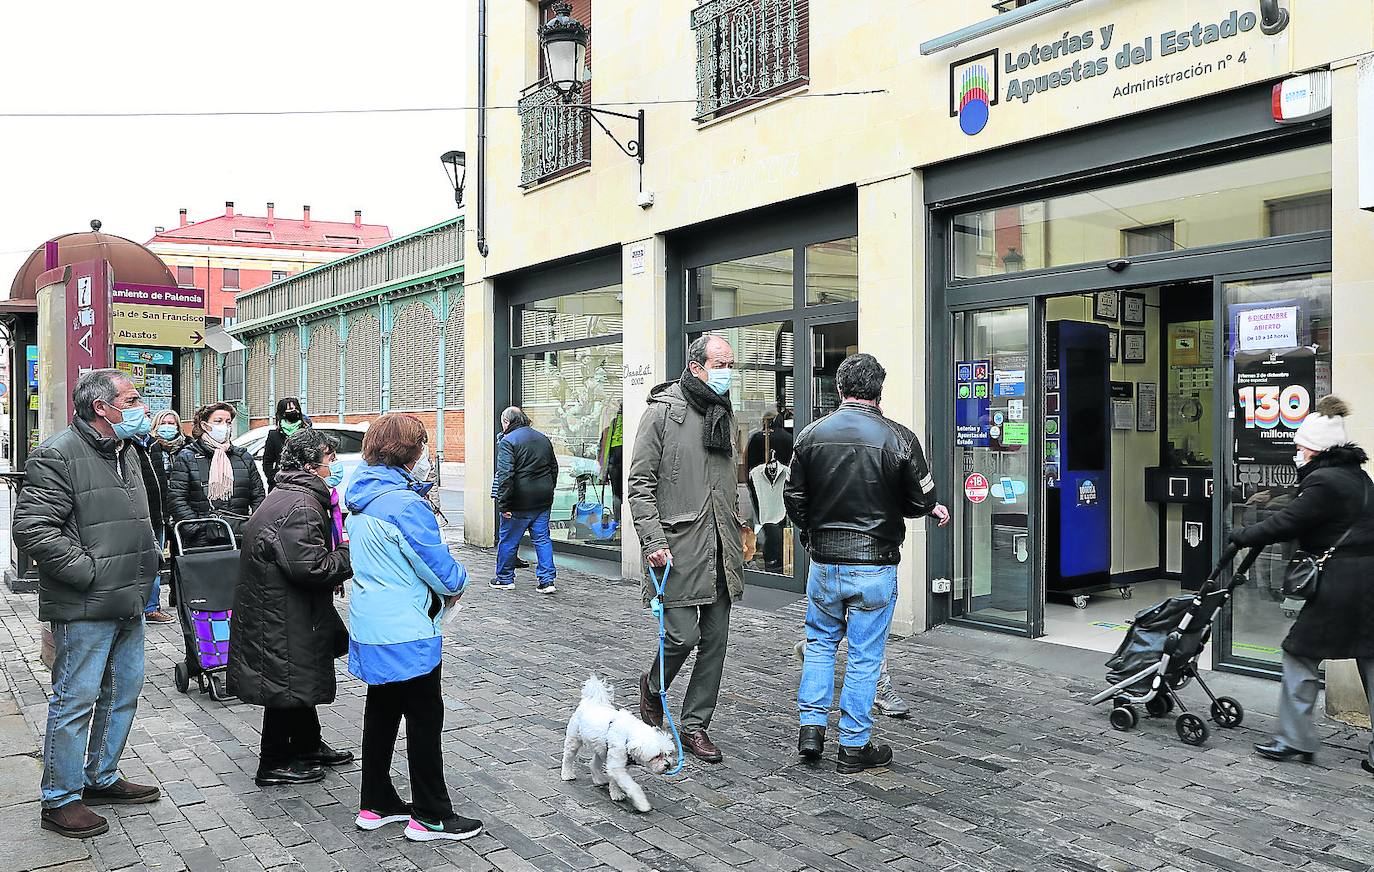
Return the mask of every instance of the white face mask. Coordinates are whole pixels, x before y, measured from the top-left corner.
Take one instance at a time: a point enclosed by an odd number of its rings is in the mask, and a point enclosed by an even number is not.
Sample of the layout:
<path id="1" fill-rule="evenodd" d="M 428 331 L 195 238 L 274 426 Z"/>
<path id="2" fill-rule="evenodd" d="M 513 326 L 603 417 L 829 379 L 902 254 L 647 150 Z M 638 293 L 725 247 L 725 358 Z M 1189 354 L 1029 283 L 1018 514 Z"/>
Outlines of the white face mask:
<path id="1" fill-rule="evenodd" d="M 427 452 L 421 454 L 411 471 L 411 473 L 415 480 L 421 482 L 427 481 L 432 471 L 432 466 Z"/>
<path id="2" fill-rule="evenodd" d="M 217 442 L 226 442 L 229 436 L 229 424 L 211 424 L 208 431 L 212 439 Z"/>
<path id="3" fill-rule="evenodd" d="M 1308 461 L 1304 453 L 1300 450 L 1295 453 L 1294 458 L 1295 465 L 1300 468 L 1306 465 Z"/>

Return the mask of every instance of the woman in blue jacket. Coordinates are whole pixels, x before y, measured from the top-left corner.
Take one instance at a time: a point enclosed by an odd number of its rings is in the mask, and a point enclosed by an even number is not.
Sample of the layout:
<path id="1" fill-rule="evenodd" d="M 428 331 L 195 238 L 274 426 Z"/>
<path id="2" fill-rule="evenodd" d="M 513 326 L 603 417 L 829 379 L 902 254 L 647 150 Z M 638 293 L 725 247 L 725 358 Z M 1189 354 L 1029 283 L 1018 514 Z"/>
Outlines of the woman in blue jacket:
<path id="1" fill-rule="evenodd" d="M 445 781 L 441 745 L 444 712 L 440 681 L 444 610 L 455 605 L 467 582 L 467 573 L 446 548 L 435 515 L 425 497 L 430 487 L 426 429 L 413 415 L 384 414 L 371 425 L 361 446 L 365 464 L 354 473 L 344 499 L 351 514 L 346 523 L 354 572 L 350 610 L 349 671 L 368 685 L 363 725 L 361 803 L 356 825 L 369 831 L 390 823 L 407 822 L 405 836 L 412 841 L 463 840 L 479 834 L 482 822 L 454 814 Z M 414 806 L 401 800 L 389 776 L 401 716 L 406 720 L 409 770 Z"/>

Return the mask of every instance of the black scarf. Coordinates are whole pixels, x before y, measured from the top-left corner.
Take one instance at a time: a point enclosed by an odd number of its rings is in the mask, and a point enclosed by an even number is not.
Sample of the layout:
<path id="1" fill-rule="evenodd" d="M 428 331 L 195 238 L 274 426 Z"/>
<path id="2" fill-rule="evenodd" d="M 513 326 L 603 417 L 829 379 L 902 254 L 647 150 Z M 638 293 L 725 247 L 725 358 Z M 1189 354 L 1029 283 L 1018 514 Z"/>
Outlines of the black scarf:
<path id="1" fill-rule="evenodd" d="M 728 454 L 732 453 L 731 428 L 733 412 L 729 395 L 720 395 L 688 370 L 684 371 L 679 381 L 684 395 L 689 404 L 704 416 L 703 444 L 707 451 Z"/>

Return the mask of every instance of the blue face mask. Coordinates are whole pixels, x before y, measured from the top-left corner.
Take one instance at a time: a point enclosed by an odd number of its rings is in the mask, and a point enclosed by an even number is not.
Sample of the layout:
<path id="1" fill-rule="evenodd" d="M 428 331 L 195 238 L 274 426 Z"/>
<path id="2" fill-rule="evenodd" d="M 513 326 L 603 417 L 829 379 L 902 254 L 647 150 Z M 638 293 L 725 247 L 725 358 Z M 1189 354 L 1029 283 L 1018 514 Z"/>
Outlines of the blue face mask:
<path id="1" fill-rule="evenodd" d="M 152 419 L 146 416 L 146 413 L 137 429 L 136 436 L 141 439 L 146 437 L 152 432 Z"/>
<path id="2" fill-rule="evenodd" d="M 719 395 L 723 396 L 727 394 L 731 388 L 733 377 L 733 370 L 728 368 L 721 369 L 710 369 L 706 370 L 708 379 L 707 385 Z"/>
<path id="3" fill-rule="evenodd" d="M 175 425 L 168 424 L 158 425 L 156 430 L 157 436 L 165 441 L 171 441 L 179 435 L 180 431 Z"/>
<path id="4" fill-rule="evenodd" d="M 146 412 L 143 405 L 122 410 L 122 420 L 112 425 L 117 439 L 130 439 L 145 434 L 150 431 L 144 427 L 148 424 Z"/>
<path id="5" fill-rule="evenodd" d="M 330 475 L 325 480 L 327 485 L 331 488 L 337 488 L 343 481 L 345 471 L 343 462 L 337 459 L 329 464 Z"/>

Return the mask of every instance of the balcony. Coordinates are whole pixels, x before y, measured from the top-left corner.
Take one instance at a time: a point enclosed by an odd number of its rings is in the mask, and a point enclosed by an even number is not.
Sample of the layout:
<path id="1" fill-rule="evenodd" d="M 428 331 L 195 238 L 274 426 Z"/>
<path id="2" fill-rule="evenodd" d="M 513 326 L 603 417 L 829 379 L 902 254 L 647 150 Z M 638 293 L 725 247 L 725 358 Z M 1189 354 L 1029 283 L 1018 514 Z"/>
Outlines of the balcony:
<path id="1" fill-rule="evenodd" d="M 586 114 L 563 103 L 559 91 L 546 81 L 528 87 L 517 103 L 521 126 L 521 188 L 528 188 L 552 180 L 590 165 L 590 131 Z M 586 103 L 588 90 L 585 86 L 575 99 Z"/>
<path id="2" fill-rule="evenodd" d="M 697 100 L 696 121 L 703 122 L 738 111 L 768 97 L 785 92 L 809 80 L 809 0 L 707 0 L 691 12 L 691 24 L 697 43 Z"/>

